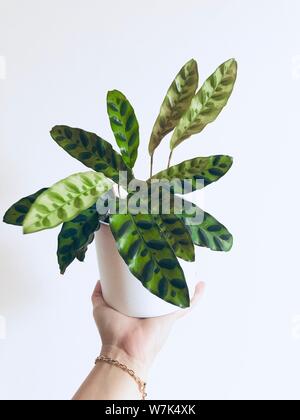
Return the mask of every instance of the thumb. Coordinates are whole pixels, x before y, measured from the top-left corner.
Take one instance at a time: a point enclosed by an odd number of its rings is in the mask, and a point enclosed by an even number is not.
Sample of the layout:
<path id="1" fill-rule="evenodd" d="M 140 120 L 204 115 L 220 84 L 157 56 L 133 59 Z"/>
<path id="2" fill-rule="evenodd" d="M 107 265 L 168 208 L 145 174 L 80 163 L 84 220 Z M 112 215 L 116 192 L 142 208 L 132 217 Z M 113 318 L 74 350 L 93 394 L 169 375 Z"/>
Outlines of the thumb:
<path id="1" fill-rule="evenodd" d="M 94 307 L 94 308 L 101 305 L 104 306 L 106 305 L 104 300 L 103 298 L 101 285 L 100 281 L 98 281 L 95 287 L 94 291 L 92 295 L 92 303 Z"/>

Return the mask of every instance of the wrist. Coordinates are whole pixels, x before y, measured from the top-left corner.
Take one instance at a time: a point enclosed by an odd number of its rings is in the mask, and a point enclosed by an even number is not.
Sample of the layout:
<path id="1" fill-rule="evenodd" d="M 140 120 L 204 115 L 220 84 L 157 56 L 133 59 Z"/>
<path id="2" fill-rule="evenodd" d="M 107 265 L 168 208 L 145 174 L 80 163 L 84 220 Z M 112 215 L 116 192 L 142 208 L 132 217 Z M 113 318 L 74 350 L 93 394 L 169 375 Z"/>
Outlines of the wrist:
<path id="1" fill-rule="evenodd" d="M 134 371 L 136 375 L 140 377 L 142 380 L 146 381 L 147 375 L 148 377 L 149 366 L 145 364 L 141 361 L 134 357 L 130 355 L 125 351 L 117 346 L 111 345 L 102 345 L 101 351 L 100 355 L 105 356 L 118 361 Z"/>

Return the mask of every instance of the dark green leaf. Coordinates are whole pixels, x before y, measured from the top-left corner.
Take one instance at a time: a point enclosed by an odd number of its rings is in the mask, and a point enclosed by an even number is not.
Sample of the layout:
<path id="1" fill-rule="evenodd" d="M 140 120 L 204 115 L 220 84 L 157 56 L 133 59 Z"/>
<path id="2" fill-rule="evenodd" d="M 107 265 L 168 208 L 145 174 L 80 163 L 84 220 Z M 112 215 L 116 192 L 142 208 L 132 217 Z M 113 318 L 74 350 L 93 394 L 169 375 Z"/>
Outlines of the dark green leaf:
<path id="1" fill-rule="evenodd" d="M 133 168 L 137 158 L 139 143 L 139 125 L 133 108 L 128 100 L 121 92 L 115 90 L 108 92 L 107 98 L 107 110 L 112 130 L 124 160 L 128 167 Z"/>
<path id="2" fill-rule="evenodd" d="M 44 188 L 33 194 L 27 197 L 25 197 L 20 200 L 12 206 L 10 208 L 6 213 L 3 219 L 5 223 L 18 226 L 22 226 L 25 218 L 26 216 L 33 204 L 39 196 L 47 190 L 47 188 Z"/>
<path id="3" fill-rule="evenodd" d="M 195 245 L 208 248 L 214 251 L 223 251 L 227 252 L 232 248 L 233 242 L 233 238 L 231 234 L 224 225 L 223 225 L 212 216 L 208 213 L 204 212 L 198 208 L 198 211 L 203 213 L 203 222 L 195 224 L 194 223 L 192 218 L 188 218 L 182 219 L 185 221 L 186 225 L 190 232 L 193 241 Z"/>
<path id="4" fill-rule="evenodd" d="M 190 302 L 188 289 L 185 280 L 184 274 L 174 253 L 151 215 L 129 215 L 131 214 L 121 215 L 110 215 L 110 225 L 120 253 L 133 275 L 138 278 L 149 291 L 167 302 L 184 308 L 189 306 Z M 180 280 L 182 287 L 179 288 L 174 285 L 174 280 Z"/>
<path id="5" fill-rule="evenodd" d="M 104 219 L 105 215 L 100 218 L 95 205 L 81 213 L 78 217 L 69 222 L 64 223 L 58 238 L 58 249 L 57 253 L 61 274 L 64 274 L 67 268 L 76 258 L 80 261 L 84 261 L 86 252 L 88 248 L 88 245 L 92 243 L 94 239 L 94 234 L 100 227 L 100 219 Z"/>
<path id="6" fill-rule="evenodd" d="M 203 157 L 199 157 L 189 160 L 183 162 L 159 173 L 153 176 L 152 179 L 165 180 L 172 182 L 173 189 L 175 193 L 183 194 L 191 192 L 206 186 L 217 181 L 227 173 L 231 167 L 233 162 L 232 157 L 224 155 L 214 155 L 216 156 Z"/>
<path id="7" fill-rule="evenodd" d="M 120 154 L 117 153 L 108 142 L 104 140 L 95 134 L 80 129 L 63 126 L 56 126 L 51 131 L 51 135 L 58 145 L 66 151 L 73 157 L 82 162 L 86 166 L 98 172 L 102 172 L 107 177 L 118 183 L 119 181 L 119 171 L 127 171 L 129 182 L 133 177 L 131 169 L 127 167 Z"/>
<path id="8" fill-rule="evenodd" d="M 158 215 L 153 217 L 154 218 L 165 238 L 168 242 L 177 257 L 182 259 L 186 261 L 195 261 L 195 254 L 194 245 L 189 232 L 182 219 L 174 215 Z"/>

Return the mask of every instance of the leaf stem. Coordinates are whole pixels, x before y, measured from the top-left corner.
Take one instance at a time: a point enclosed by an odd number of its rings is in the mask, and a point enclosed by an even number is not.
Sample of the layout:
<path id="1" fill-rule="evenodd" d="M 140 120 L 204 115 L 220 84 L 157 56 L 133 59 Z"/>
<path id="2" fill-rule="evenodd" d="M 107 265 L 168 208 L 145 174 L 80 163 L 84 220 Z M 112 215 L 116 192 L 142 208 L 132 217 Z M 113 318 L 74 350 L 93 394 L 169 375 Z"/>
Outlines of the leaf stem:
<path id="1" fill-rule="evenodd" d="M 171 150 L 168 161 L 168 168 L 167 166 L 168 170 L 170 167 L 173 154 L 173 150 Z"/>
<path id="2" fill-rule="evenodd" d="M 152 178 L 153 174 L 153 169 L 154 157 L 154 153 L 151 154 L 150 169 L 150 178 Z"/>

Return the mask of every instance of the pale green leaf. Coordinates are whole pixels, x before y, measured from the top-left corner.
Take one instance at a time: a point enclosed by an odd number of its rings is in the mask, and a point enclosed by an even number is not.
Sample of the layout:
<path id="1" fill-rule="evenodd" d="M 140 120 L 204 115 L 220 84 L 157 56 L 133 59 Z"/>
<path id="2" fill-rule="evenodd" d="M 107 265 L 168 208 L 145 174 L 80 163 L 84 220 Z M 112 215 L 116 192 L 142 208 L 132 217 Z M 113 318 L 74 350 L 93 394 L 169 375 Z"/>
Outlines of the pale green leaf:
<path id="1" fill-rule="evenodd" d="M 94 172 L 87 172 L 75 174 L 65 179 L 60 181 L 39 196 L 32 206 L 23 223 L 23 229 L 25 234 L 32 233 L 47 229 L 54 228 L 62 223 L 70 221 L 97 202 L 98 199 L 111 188 L 113 184 L 103 174 Z"/>

